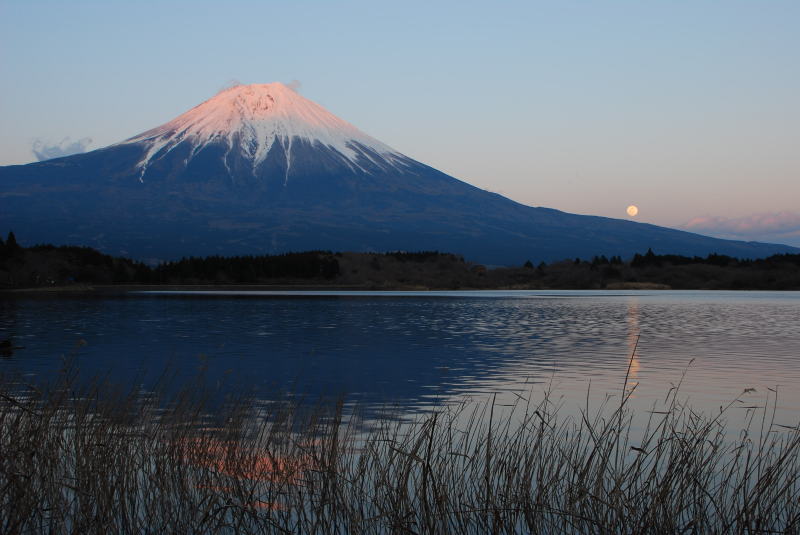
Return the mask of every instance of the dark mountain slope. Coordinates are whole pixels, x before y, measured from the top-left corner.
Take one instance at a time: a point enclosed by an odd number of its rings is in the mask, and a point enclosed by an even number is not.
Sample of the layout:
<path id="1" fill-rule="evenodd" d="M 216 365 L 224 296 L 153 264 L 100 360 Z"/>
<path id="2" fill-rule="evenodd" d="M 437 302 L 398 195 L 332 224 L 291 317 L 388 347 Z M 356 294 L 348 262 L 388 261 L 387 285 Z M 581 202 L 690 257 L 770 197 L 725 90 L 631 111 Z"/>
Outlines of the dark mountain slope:
<path id="1" fill-rule="evenodd" d="M 570 214 L 551 209 L 529 207 L 464 183 L 392 150 L 279 83 L 231 88 L 162 126 L 118 144 L 84 154 L 21 166 L 0 167 L 0 228 L 14 230 L 22 243 L 80 244 L 141 259 L 173 259 L 183 256 L 257 254 L 320 249 L 363 251 L 414 250 L 448 250 L 482 263 L 515 265 L 523 262 L 603 255 L 627 257 L 650 248 L 663 253 L 703 256 L 715 252 L 748 259 L 799 250 L 787 246 L 716 239 L 662 227 L 614 219 Z"/>

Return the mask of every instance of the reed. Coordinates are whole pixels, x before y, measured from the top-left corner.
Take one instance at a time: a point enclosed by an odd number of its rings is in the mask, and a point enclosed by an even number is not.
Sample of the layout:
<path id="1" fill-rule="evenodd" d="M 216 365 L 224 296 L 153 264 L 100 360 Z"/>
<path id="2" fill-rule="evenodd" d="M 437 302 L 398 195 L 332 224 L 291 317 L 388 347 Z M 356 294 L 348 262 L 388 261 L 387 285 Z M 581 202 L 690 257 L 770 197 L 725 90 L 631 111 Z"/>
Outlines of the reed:
<path id="1" fill-rule="evenodd" d="M 735 401 L 715 414 L 699 414 L 680 402 L 679 388 L 669 390 L 665 409 L 648 413 L 645 426 L 636 426 L 629 405 L 631 389 L 593 409 L 587 405 L 577 417 L 561 416 L 550 392 L 521 397 L 500 416 L 493 402 L 448 405 L 410 419 L 391 413 L 366 418 L 344 408 L 343 402 L 312 407 L 288 401 L 265 402 L 246 394 L 210 410 L 198 383 L 178 391 L 162 388 L 146 394 L 135 390 L 116 396 L 104 381 L 80 384 L 70 372 L 49 386 L 21 387 L 20 382 L 5 380 L 0 387 L 0 533 L 353 533 L 759 533 L 800 531 L 800 429 L 781 427 L 774 422 L 777 393 L 770 394 L 770 404 L 751 409 L 745 429 L 729 430 L 724 421 Z"/>

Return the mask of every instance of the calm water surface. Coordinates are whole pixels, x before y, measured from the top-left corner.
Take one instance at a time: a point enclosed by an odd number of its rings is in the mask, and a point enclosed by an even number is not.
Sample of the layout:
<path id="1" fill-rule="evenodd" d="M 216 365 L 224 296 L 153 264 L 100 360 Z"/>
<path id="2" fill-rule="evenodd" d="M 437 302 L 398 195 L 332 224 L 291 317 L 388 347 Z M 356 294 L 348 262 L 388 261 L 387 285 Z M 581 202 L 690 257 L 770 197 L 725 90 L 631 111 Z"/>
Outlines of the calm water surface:
<path id="1" fill-rule="evenodd" d="M 74 358 L 84 376 L 103 374 L 124 385 L 137 381 L 147 386 L 168 366 L 184 377 L 194 377 L 199 367 L 206 367 L 206 378 L 227 388 L 247 386 L 267 398 L 282 389 L 313 396 L 343 394 L 367 407 L 393 402 L 412 412 L 468 396 L 475 398 L 497 396 L 498 404 L 537 394 L 551 386 L 567 411 L 575 411 L 589 398 L 595 402 L 607 394 L 619 395 L 630 365 L 630 382 L 637 385 L 634 402 L 643 409 L 660 399 L 686 374 L 680 391 L 694 406 L 712 412 L 750 388 L 756 389 L 744 396 L 745 405 L 762 402 L 769 388 L 779 390 L 778 418 L 791 425 L 800 419 L 800 292 L 709 292 L 492 291 L 484 292 L 151 292 L 112 297 L 83 296 L 25 297 L 0 300 L 0 339 L 11 339 L 19 349 L 0 357 L 0 371 L 14 371 L 41 378 L 52 377 L 67 358 Z"/>

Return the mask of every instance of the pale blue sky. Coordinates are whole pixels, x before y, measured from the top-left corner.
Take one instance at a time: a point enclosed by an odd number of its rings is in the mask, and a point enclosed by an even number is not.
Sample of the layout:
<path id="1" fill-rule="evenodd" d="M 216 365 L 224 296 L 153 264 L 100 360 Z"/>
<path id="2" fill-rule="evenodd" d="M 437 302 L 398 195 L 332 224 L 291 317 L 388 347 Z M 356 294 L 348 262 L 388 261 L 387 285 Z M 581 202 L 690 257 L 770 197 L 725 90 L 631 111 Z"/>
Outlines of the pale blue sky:
<path id="1" fill-rule="evenodd" d="M 622 218 L 629 203 L 640 205 L 638 220 L 677 227 L 696 217 L 715 217 L 694 228 L 721 235 L 734 231 L 745 237 L 800 243 L 800 1 L 693 1 L 403 2 L 352 1 L 220 2 L 60 2 L 0 0 L 0 165 L 33 161 L 33 141 L 92 138 L 91 149 L 115 142 L 163 123 L 214 94 L 233 79 L 245 83 L 300 80 L 301 93 L 401 152 L 473 184 L 527 204 Z M 776 219 L 762 215 L 782 212 Z"/>

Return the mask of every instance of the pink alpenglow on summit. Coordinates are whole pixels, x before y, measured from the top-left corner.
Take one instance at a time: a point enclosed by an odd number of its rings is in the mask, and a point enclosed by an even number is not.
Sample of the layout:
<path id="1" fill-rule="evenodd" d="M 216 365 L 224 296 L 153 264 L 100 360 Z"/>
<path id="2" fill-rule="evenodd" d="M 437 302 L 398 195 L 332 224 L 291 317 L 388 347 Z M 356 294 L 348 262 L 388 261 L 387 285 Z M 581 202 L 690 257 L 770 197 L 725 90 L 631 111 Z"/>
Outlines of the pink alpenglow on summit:
<path id="1" fill-rule="evenodd" d="M 332 114 L 317 104 L 305 98 L 283 83 L 240 85 L 225 90 L 165 124 L 123 141 L 117 145 L 147 143 L 149 147 L 138 165 L 143 176 L 151 163 L 160 159 L 184 142 L 192 144 L 186 163 L 210 143 L 222 143 L 228 147 L 223 159 L 226 163 L 232 151 L 240 151 L 239 155 L 251 163 L 253 175 L 261 163 L 265 161 L 276 142 L 282 147 L 286 163 L 286 176 L 288 180 L 292 159 L 292 144 L 299 139 L 312 146 L 320 145 L 334 150 L 350 168 L 364 170 L 359 159 L 366 157 L 371 163 L 384 167 L 388 164 L 392 167 L 402 166 L 407 158 L 388 146 L 360 131 L 356 127 Z"/>

